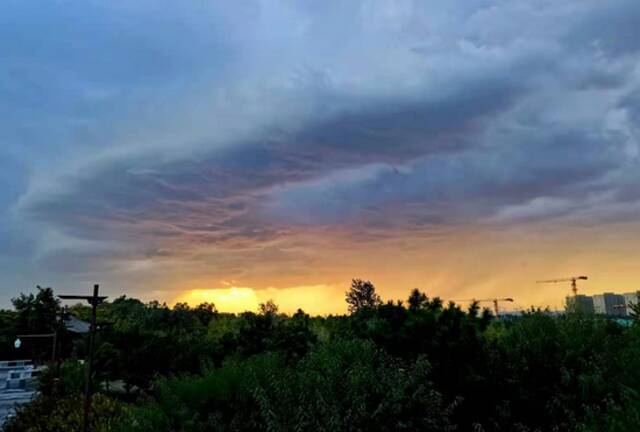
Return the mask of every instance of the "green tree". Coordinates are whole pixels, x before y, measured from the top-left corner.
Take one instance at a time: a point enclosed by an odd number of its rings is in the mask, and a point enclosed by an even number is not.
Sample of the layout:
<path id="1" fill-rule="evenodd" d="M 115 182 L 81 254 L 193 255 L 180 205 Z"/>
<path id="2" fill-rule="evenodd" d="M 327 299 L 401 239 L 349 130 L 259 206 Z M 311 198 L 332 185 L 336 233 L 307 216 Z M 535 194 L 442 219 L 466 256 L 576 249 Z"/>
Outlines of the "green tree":
<path id="1" fill-rule="evenodd" d="M 317 347 L 298 363 L 292 365 L 277 353 L 265 353 L 245 359 L 228 362 L 223 367 L 207 371 L 204 375 L 160 380 L 154 398 L 138 408 L 134 408 L 119 426 L 119 430 L 141 432 L 161 427 L 165 430 L 192 431 L 415 431 L 445 432 L 451 430 L 449 419 L 450 412 L 429 380 L 429 364 L 423 358 L 404 364 L 376 348 L 371 342 L 353 340 L 331 342 Z"/>
<path id="2" fill-rule="evenodd" d="M 359 279 L 353 279 L 351 285 L 350 289 L 346 292 L 345 297 L 348 307 L 349 312 L 354 313 L 363 310 L 375 309 L 383 303 L 380 297 L 376 292 L 374 286 L 370 281 L 366 281 Z"/>
<path id="3" fill-rule="evenodd" d="M 83 418 L 83 395 L 74 395 L 58 399 L 49 398 L 40 396 L 30 403 L 19 407 L 15 416 L 9 418 L 2 427 L 2 432 L 78 432 L 82 430 Z M 95 394 L 92 400 L 92 414 L 89 429 L 94 432 L 121 432 L 120 428 L 115 425 L 122 415 L 124 406 L 121 402 L 110 398 L 102 394 Z"/>
<path id="4" fill-rule="evenodd" d="M 58 312 L 60 307 L 60 303 L 50 287 L 44 288 L 37 286 L 37 293 L 35 296 L 31 293 L 28 295 L 22 294 L 18 297 L 11 300 L 17 315 L 16 319 L 18 332 L 27 334 L 48 333 L 55 331 L 58 324 Z"/>
<path id="5" fill-rule="evenodd" d="M 193 311 L 197 318 L 204 327 L 208 326 L 211 321 L 217 316 L 218 312 L 214 303 L 205 302 L 198 305 Z"/>
<path id="6" fill-rule="evenodd" d="M 259 304 L 259 313 L 262 315 L 269 316 L 273 316 L 277 314 L 279 309 L 279 308 L 271 298 L 264 303 Z"/>
<path id="7" fill-rule="evenodd" d="M 411 293 L 408 299 L 408 307 L 410 311 L 415 312 L 420 309 L 421 309 L 427 305 L 429 300 L 426 294 L 421 292 L 418 288 L 414 288 Z"/>
<path id="8" fill-rule="evenodd" d="M 98 310 L 99 333 L 96 342 L 96 399 L 103 399 L 101 379 L 125 384 L 131 393 L 117 395 L 131 406 L 108 398 L 96 411 L 94 431 L 177 431 L 184 432 L 278 430 L 425 430 L 430 431 L 469 430 L 492 432 L 521 431 L 618 432 L 640 430 L 640 319 L 623 326 L 607 318 L 581 314 L 554 315 L 537 309 L 500 321 L 493 320 L 488 310 L 481 311 L 475 303 L 466 310 L 414 290 L 405 305 L 391 301 L 382 304 L 371 283 L 354 279 L 350 315 L 311 317 L 301 310 L 290 316 L 278 313 L 274 302 L 266 302 L 259 313 L 248 312 L 240 315 L 217 313 L 213 305 L 192 308 L 182 304 L 172 309 L 157 302 L 145 303 L 124 297 L 102 304 Z M 76 430 L 81 412 L 78 395 L 84 382 L 84 367 L 75 358 L 84 358 L 87 337 L 63 338 L 75 348 L 62 365 L 60 377 L 51 370 L 42 373 L 37 401 L 24 407 L 4 428 L 12 432 Z M 0 336 L 9 347 L 19 323 L 25 329 L 35 329 L 36 317 L 55 322 L 53 293 L 41 288 L 41 295 L 24 295 L 16 299 L 16 311 L 0 311 Z M 86 319 L 90 308 L 83 305 L 71 307 L 72 314 Z"/>

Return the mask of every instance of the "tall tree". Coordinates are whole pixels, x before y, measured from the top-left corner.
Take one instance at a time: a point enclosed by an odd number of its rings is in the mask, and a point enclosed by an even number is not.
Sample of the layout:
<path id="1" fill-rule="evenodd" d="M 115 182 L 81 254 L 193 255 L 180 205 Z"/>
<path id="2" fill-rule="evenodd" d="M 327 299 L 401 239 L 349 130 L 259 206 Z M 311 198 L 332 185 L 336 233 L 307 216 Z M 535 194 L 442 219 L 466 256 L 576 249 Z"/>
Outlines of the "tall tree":
<path id="1" fill-rule="evenodd" d="M 348 305 L 348 309 L 351 314 L 365 309 L 372 309 L 376 308 L 382 304 L 380 296 L 376 293 L 374 285 L 370 281 L 366 281 L 359 279 L 353 279 L 351 285 L 350 289 L 346 292 L 345 299 Z"/>
<path id="2" fill-rule="evenodd" d="M 200 322 L 204 327 L 208 326 L 211 321 L 217 316 L 218 312 L 214 303 L 205 302 L 198 305 L 193 311 Z"/>
<path id="3" fill-rule="evenodd" d="M 19 332 L 28 334 L 33 333 L 48 333 L 55 330 L 57 323 L 57 315 L 60 305 L 53 292 L 51 287 L 44 288 L 37 286 L 38 293 L 34 296 L 32 293 L 28 295 L 22 294 L 18 297 L 11 300 L 17 314 L 17 327 Z"/>
<path id="4" fill-rule="evenodd" d="M 414 288 L 411 293 L 408 299 L 408 307 L 410 311 L 414 312 L 425 307 L 428 303 L 428 298 L 425 293 L 422 293 L 418 288 Z"/>
<path id="5" fill-rule="evenodd" d="M 259 311 L 261 315 L 270 316 L 276 315 L 278 312 L 279 308 L 271 298 L 264 303 L 259 304 Z"/>

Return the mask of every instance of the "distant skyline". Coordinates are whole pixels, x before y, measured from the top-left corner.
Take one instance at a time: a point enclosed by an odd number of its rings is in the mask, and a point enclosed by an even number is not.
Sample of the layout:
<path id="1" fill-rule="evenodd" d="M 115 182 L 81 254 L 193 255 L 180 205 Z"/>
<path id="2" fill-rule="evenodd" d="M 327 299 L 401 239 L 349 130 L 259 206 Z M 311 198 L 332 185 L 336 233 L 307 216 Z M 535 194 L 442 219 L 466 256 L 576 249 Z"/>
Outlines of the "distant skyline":
<path id="1" fill-rule="evenodd" d="M 586 274 L 579 293 L 632 292 L 640 286 L 640 1 L 602 0 L 324 1 L 169 2 L 165 1 L 39 1 L 7 0 L 0 9 L 0 305 L 40 284 L 66 293 L 87 292 L 95 282 L 112 298 L 121 294 L 168 303 L 214 301 L 221 310 L 255 309 L 256 304 L 272 297 L 287 312 L 300 307 L 311 313 L 345 312 L 344 293 L 352 278 L 371 279 L 384 299 L 406 298 L 413 287 L 444 298 L 514 297 L 514 307 L 547 306 L 561 308 L 570 284 L 536 285 L 535 280 Z"/>

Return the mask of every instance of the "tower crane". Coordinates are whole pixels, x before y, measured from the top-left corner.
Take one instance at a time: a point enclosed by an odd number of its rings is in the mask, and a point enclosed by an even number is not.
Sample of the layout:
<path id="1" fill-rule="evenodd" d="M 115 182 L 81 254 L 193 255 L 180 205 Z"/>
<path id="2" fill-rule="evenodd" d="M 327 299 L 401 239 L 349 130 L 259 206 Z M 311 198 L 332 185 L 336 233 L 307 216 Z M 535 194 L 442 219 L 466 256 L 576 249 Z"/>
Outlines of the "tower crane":
<path id="1" fill-rule="evenodd" d="M 588 276 L 576 276 L 572 277 L 562 278 L 559 279 L 541 280 L 536 281 L 536 283 L 554 283 L 567 282 L 571 282 L 572 290 L 574 296 L 577 296 L 577 281 L 580 280 L 588 280 Z"/>
<path id="2" fill-rule="evenodd" d="M 488 298 L 486 299 L 470 299 L 456 300 L 454 301 L 461 302 L 476 302 L 480 303 L 489 302 L 493 303 L 494 312 L 497 320 L 498 318 L 499 320 L 499 303 L 502 302 L 514 302 L 514 298 Z"/>

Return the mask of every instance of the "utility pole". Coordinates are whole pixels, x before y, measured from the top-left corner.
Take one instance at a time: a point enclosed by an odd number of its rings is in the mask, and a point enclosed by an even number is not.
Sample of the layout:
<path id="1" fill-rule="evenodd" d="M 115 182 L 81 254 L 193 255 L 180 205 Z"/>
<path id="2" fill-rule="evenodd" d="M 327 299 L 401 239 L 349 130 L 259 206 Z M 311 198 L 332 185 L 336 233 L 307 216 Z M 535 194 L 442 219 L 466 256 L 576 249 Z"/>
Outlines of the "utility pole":
<path id="1" fill-rule="evenodd" d="M 85 394 L 83 421 L 83 432 L 89 432 L 89 424 L 91 408 L 91 389 L 93 370 L 93 353 L 95 340 L 95 336 L 97 329 L 97 307 L 108 297 L 99 296 L 99 285 L 95 284 L 93 291 L 93 295 L 89 296 L 67 295 L 60 295 L 59 298 L 65 300 L 86 300 L 92 307 L 90 328 L 88 350 L 86 363 Z"/>
<path id="2" fill-rule="evenodd" d="M 66 315 L 66 308 L 61 306 L 60 309 L 59 324 L 56 330 L 54 341 L 54 352 L 55 370 L 55 374 L 56 380 L 60 380 L 60 375 L 62 356 L 63 351 L 64 353 L 63 337 L 66 330 L 66 325 L 65 321 Z"/>

